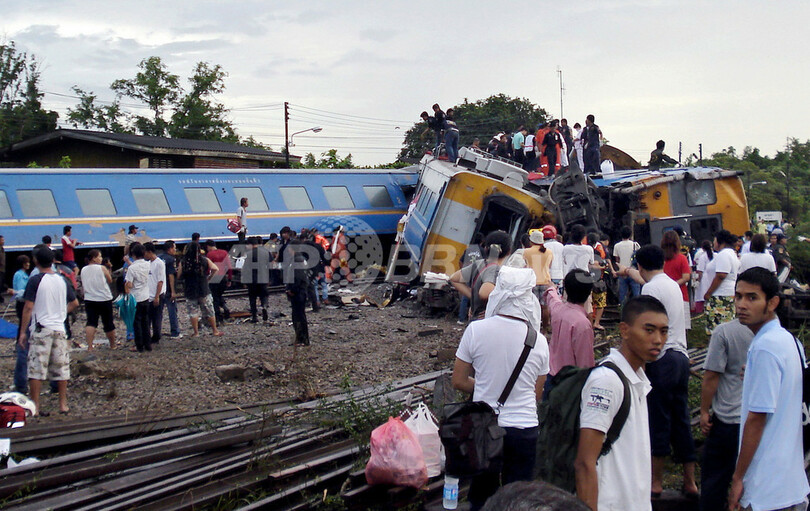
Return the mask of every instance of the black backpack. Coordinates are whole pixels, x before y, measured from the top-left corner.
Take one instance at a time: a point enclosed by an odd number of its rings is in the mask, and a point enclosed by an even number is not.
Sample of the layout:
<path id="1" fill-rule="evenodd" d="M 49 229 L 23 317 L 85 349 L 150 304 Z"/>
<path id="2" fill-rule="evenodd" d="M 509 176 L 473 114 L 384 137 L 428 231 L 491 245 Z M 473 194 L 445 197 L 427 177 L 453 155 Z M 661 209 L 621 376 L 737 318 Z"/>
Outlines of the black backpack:
<path id="1" fill-rule="evenodd" d="M 628 417 L 631 404 L 629 382 L 618 367 L 613 362 L 607 361 L 593 368 L 563 367 L 553 379 L 554 386 L 550 392 L 547 400 L 538 406 L 538 415 L 540 427 L 537 444 L 537 452 L 536 477 L 561 488 L 575 494 L 576 484 L 574 464 L 577 454 L 580 431 L 581 393 L 590 374 L 597 367 L 606 367 L 614 370 L 621 380 L 624 388 L 624 398 L 617 414 L 606 435 L 600 456 L 607 454 L 619 436 Z"/>

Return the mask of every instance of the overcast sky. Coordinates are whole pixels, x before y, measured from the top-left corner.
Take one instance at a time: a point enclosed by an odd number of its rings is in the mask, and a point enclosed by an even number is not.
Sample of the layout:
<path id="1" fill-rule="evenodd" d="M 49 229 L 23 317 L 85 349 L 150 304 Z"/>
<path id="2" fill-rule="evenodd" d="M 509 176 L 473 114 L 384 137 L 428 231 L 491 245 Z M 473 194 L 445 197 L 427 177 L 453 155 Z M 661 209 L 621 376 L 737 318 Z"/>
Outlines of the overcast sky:
<path id="1" fill-rule="evenodd" d="M 0 36 L 40 58 L 45 107 L 63 112 L 76 101 L 52 93 L 70 95 L 73 84 L 95 92 L 103 99 L 114 99 L 108 85 L 115 79 L 133 77 L 139 60 L 157 54 L 184 82 L 198 60 L 220 65 L 229 73 L 226 92 L 219 98 L 229 109 L 240 136 L 252 136 L 279 149 L 284 141 L 282 102 L 291 102 L 291 132 L 321 125 L 322 132 L 296 135 L 294 155 L 337 148 L 341 156 L 351 152 L 357 164 L 386 163 L 395 159 L 404 133 L 434 101 L 443 107 L 500 93 L 528 98 L 558 118 L 560 111 L 559 66 L 564 78 L 564 114 L 572 124 L 593 112 L 608 141 L 645 163 L 658 138 L 666 140 L 668 153 L 677 157 L 678 142 L 683 142 L 684 156 L 697 151 L 701 142 L 706 155 L 729 146 L 756 146 L 770 156 L 785 145 L 787 136 L 808 140 L 810 62 L 807 23 L 810 18 L 810 1 L 656 1 L 608 0 L 571 2 L 397 1 L 162 1 L 117 2 L 88 0 L 0 0 Z"/>

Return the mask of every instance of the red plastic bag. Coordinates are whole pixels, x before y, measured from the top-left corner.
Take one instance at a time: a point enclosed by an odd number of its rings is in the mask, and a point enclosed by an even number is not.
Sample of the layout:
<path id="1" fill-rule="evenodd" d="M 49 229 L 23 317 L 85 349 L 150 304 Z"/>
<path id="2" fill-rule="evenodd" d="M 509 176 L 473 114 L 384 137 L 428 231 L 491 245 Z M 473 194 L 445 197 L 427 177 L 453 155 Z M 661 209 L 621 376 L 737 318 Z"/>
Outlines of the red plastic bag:
<path id="1" fill-rule="evenodd" d="M 387 422 L 372 431 L 371 436 L 371 456 L 365 470 L 366 479 L 369 485 L 382 484 L 388 484 L 421 488 L 428 480 L 426 466 L 422 449 L 416 436 L 399 418 L 390 418 Z"/>

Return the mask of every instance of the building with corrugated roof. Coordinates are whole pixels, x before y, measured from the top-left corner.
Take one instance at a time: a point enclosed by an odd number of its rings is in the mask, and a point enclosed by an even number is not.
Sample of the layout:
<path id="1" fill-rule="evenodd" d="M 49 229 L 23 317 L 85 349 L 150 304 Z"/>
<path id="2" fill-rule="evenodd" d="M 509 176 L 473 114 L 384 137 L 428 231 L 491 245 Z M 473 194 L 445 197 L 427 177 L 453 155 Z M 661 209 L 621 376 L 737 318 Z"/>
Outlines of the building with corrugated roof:
<path id="1" fill-rule="evenodd" d="M 7 164 L 23 167 L 33 162 L 42 167 L 57 167 L 64 156 L 69 156 L 72 167 L 81 168 L 242 168 L 283 167 L 286 163 L 284 153 L 224 142 L 160 137 L 70 129 L 59 129 L 18 143 L 0 150 L 0 158 Z M 290 155 L 290 161 L 297 163 L 302 157 Z"/>

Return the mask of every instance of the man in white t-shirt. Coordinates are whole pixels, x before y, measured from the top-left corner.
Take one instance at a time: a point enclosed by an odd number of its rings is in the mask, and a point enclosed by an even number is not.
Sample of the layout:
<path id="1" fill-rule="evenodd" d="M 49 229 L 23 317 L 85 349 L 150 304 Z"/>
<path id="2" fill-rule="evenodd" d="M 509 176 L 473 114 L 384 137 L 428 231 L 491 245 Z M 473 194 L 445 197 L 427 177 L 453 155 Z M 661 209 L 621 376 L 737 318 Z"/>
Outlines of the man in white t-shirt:
<path id="1" fill-rule="evenodd" d="M 583 245 L 582 242 L 586 235 L 585 228 L 581 225 L 574 225 L 571 230 L 569 241 L 563 248 L 563 272 L 565 276 L 573 269 L 581 269 L 590 273 L 591 267 L 595 260 L 593 247 L 587 244 Z"/>
<path id="2" fill-rule="evenodd" d="M 577 456 L 575 462 L 577 496 L 594 510 L 649 511 L 651 507 L 650 496 L 650 477 L 651 467 L 650 438 L 646 397 L 652 387 L 644 371 L 644 365 L 655 360 L 664 345 L 668 330 L 668 321 L 664 305 L 653 296 L 638 296 L 629 300 L 622 310 L 621 322 L 619 326 L 622 343 L 619 349 L 612 349 L 606 360 L 613 362 L 619 368 L 629 384 L 630 396 L 624 396 L 624 386 L 617 372 L 607 367 L 596 367 L 589 376 L 581 393 L 580 433 Z M 629 414 L 619 436 L 608 453 L 600 456 L 605 437 L 625 398 L 631 400 Z"/>
<path id="3" fill-rule="evenodd" d="M 239 243 L 244 244 L 247 231 L 247 218 L 248 198 L 242 197 L 240 200 L 240 206 L 237 212 L 237 219 L 239 223 L 239 230 L 237 231 L 238 239 Z"/>
<path id="4" fill-rule="evenodd" d="M 739 272 L 740 262 L 734 249 L 738 238 L 726 230 L 721 230 L 716 235 L 714 241 L 714 248 L 716 253 L 711 261 L 707 264 L 704 276 L 709 283 L 704 295 L 704 306 L 706 317 L 706 327 L 707 335 L 711 335 L 716 326 L 734 319 L 734 294 L 736 279 Z"/>
<path id="5" fill-rule="evenodd" d="M 167 282 L 165 262 L 156 255 L 155 246 L 150 242 L 146 242 L 144 246 L 145 255 L 144 259 L 149 262 L 149 271 L 147 283 L 149 292 L 148 301 L 148 318 L 151 329 L 150 344 L 158 344 L 160 340 L 162 323 L 163 311 Z"/>
<path id="6" fill-rule="evenodd" d="M 640 248 L 639 244 L 631 239 L 632 233 L 632 229 L 628 226 L 623 226 L 621 230 L 622 241 L 616 244 L 613 251 L 614 261 L 621 267 L 631 267 L 634 254 Z M 618 278 L 619 286 L 619 303 L 622 304 L 628 297 L 629 290 L 629 297 L 640 295 L 640 286 L 632 277 L 626 276 Z"/>
<path id="7" fill-rule="evenodd" d="M 807 508 L 807 496 L 810 491 L 804 469 L 803 422 L 803 370 L 806 364 L 802 351 L 793 335 L 782 327 L 775 313 L 780 301 L 778 294 L 780 286 L 775 276 L 763 268 L 753 267 L 736 278 L 735 303 L 738 320 L 755 334 L 748 351 L 743 382 L 741 413 L 742 424 L 739 452 L 729 494 L 729 509 L 776 510 L 803 511 Z"/>
<path id="8" fill-rule="evenodd" d="M 144 259 L 145 251 L 142 243 L 136 242 L 129 247 L 129 255 L 135 260 L 128 268 L 125 278 L 125 290 L 132 295 L 136 302 L 136 311 L 133 325 L 135 348 L 138 352 L 151 351 L 151 346 L 149 332 L 148 307 L 149 301 L 149 289 L 148 284 L 150 264 Z"/>
<path id="9" fill-rule="evenodd" d="M 699 497 L 695 479 L 696 456 L 691 429 L 691 422 L 688 401 L 689 362 L 685 324 L 685 314 L 680 288 L 676 282 L 663 272 L 665 254 L 660 246 L 646 245 L 636 252 L 637 270 L 628 270 L 629 275 L 647 282 L 642 286 L 641 294 L 655 297 L 665 306 L 668 318 L 668 334 L 666 342 L 657 360 L 647 364 L 645 369 L 652 386 L 648 399 L 652 456 L 652 497 L 660 496 L 663 490 L 663 475 L 666 457 L 672 453 L 673 461 L 684 465 L 683 493 L 695 500 Z"/>
<path id="10" fill-rule="evenodd" d="M 54 254 L 48 247 L 41 247 L 33 254 L 39 273 L 30 277 L 24 293 L 25 304 L 23 311 L 21 325 L 29 325 L 29 328 L 20 328 L 18 342 L 21 349 L 28 351 L 28 372 L 30 395 L 37 409 L 37 415 L 46 415 L 40 411 L 39 400 L 42 382 L 47 379 L 57 382 L 60 412 L 67 413 L 69 409 L 67 403 L 67 382 L 70 378 L 70 364 L 69 347 L 64 324 L 68 313 L 76 309 L 79 305 L 74 293 L 72 286 L 68 286 L 64 278 L 53 271 Z"/>
<path id="11" fill-rule="evenodd" d="M 458 348 L 452 378 L 453 387 L 471 394 L 474 401 L 485 401 L 495 410 L 499 408 L 498 424 L 506 430 L 502 473 L 486 474 L 473 478 L 469 498 L 473 510 L 478 510 L 497 489 L 501 481 L 505 484 L 515 481 L 533 479 L 538 426 L 536 403 L 540 400 L 549 365 L 549 349 L 545 337 L 538 332 L 536 340 L 509 396 L 500 408 L 497 401 L 512 373 L 524 348 L 528 325 L 539 331 L 540 305 L 532 290 L 537 279 L 532 269 L 502 267 L 495 288 L 491 294 L 487 306 L 487 314 L 484 319 L 470 323 L 464 333 Z"/>

